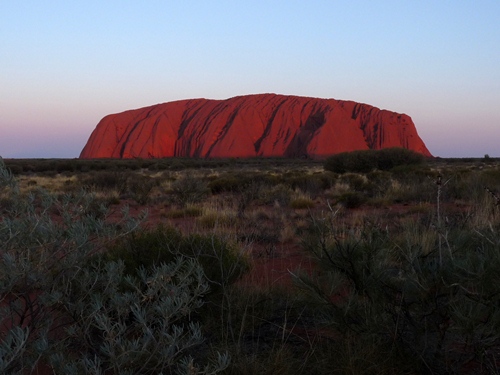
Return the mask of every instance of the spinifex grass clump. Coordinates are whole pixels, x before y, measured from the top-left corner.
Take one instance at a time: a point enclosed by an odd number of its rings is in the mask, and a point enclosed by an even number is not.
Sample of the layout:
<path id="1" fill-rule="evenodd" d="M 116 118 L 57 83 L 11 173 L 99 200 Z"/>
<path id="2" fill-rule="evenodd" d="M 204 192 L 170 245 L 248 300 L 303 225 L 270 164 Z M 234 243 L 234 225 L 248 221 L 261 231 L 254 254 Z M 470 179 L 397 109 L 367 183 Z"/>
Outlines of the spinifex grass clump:
<path id="1" fill-rule="evenodd" d="M 313 200 L 311 198 L 304 195 L 299 195 L 292 199 L 290 203 L 290 207 L 294 209 L 309 209 L 313 208 L 315 204 Z"/>
<path id="2" fill-rule="evenodd" d="M 181 371 L 199 374 L 217 372 L 227 366 L 228 357 L 220 354 L 212 366 L 197 367 L 191 357 L 194 347 L 201 342 L 201 333 L 197 324 L 191 320 L 191 314 L 203 304 L 208 284 L 202 268 L 196 260 L 175 256 L 171 261 L 140 269 L 132 276 L 125 274 L 123 262 L 112 262 L 96 256 L 110 243 L 138 228 L 138 220 L 131 220 L 125 213 L 119 221 L 108 221 L 105 207 L 95 207 L 93 196 L 85 192 L 57 197 L 43 190 L 35 191 L 26 196 L 21 195 L 16 181 L 0 159 L 0 194 L 9 204 L 0 206 L 0 374 L 23 374 L 35 372 L 40 363 L 51 365 L 56 374 L 111 374 L 169 373 L 177 368 Z M 196 359 L 208 361 L 201 355 Z"/>
<path id="3" fill-rule="evenodd" d="M 129 174 L 123 171 L 97 171 L 89 173 L 83 175 L 79 175 L 81 182 L 83 186 L 90 189 L 105 190 L 116 190 L 118 194 L 122 194 L 126 192 L 129 178 Z"/>
<path id="4" fill-rule="evenodd" d="M 171 194 L 174 201 L 184 207 L 189 204 L 190 204 L 202 201 L 208 194 L 209 190 L 205 181 L 201 181 L 201 180 L 190 173 L 188 173 L 175 181 L 171 185 Z"/>
<path id="5" fill-rule="evenodd" d="M 483 227 L 471 227 L 460 222 L 451 228 L 439 219 L 429 227 L 416 221 L 393 228 L 366 225 L 356 228 L 344 228 L 333 212 L 331 217 L 314 218 L 308 235 L 304 240 L 304 246 L 317 260 L 321 270 L 315 277 L 294 275 L 298 285 L 315 299 L 324 324 L 335 333 L 341 345 L 357 345 L 364 352 L 378 353 L 376 357 L 386 358 L 388 366 L 406 368 L 410 357 L 413 370 L 419 373 L 462 373 L 470 370 L 494 373 L 498 371 L 496 350 L 500 339 L 500 315 L 498 308 L 500 300 L 500 236 L 498 223 L 493 222 Z"/>

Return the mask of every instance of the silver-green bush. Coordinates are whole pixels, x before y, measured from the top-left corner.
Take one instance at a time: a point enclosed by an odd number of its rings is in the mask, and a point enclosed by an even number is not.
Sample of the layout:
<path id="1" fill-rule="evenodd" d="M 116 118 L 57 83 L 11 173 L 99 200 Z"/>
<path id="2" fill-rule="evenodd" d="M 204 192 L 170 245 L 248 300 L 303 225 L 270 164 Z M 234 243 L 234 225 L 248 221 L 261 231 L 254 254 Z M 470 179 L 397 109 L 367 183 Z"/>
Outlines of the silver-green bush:
<path id="1" fill-rule="evenodd" d="M 106 208 L 95 203 L 94 197 L 84 191 L 59 197 L 42 190 L 26 195 L 21 194 L 15 179 L 0 158 L 0 311 L 0 374 L 24 374 L 35 370 L 40 364 L 51 365 L 56 374 L 102 374 L 106 373 L 127 374 L 187 373 L 192 374 L 215 373 L 226 367 L 229 360 L 226 355 L 219 355 L 211 364 L 198 367 L 192 358 L 193 348 L 202 341 L 200 328 L 191 318 L 191 314 L 203 304 L 203 298 L 208 288 L 202 268 L 196 260 L 179 257 L 170 263 L 139 270 L 137 277 L 125 276 L 123 262 L 105 262 L 102 257 L 95 257 L 108 243 L 136 229 L 141 220 L 131 220 L 125 210 L 120 220 L 108 221 Z M 196 359 L 207 360 L 204 355 Z"/>

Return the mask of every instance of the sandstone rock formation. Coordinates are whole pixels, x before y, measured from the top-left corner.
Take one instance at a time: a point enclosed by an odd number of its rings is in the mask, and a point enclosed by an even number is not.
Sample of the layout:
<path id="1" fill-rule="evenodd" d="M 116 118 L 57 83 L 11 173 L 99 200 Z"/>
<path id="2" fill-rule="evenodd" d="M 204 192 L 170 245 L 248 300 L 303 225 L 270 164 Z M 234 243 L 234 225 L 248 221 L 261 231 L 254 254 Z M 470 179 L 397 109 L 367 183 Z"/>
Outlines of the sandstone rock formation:
<path id="1" fill-rule="evenodd" d="M 225 100 L 192 99 L 165 103 L 106 116 L 99 122 L 81 153 L 80 158 L 121 158 L 202 157 L 219 158 L 234 157 L 322 157 L 346 151 L 402 147 L 430 156 L 432 156 L 418 135 L 410 116 L 379 109 L 369 105 L 348 101 L 268 94 L 259 94 L 235 97 Z"/>

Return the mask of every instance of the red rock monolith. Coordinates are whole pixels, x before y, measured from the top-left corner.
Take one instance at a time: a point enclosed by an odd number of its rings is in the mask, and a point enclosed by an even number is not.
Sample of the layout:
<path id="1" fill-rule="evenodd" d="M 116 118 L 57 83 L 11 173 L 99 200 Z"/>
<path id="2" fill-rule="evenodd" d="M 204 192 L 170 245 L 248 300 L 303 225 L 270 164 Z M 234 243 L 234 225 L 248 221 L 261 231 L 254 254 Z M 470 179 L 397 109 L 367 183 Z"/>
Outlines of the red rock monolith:
<path id="1" fill-rule="evenodd" d="M 256 94 L 236 97 L 224 100 L 193 99 L 165 103 L 106 116 L 99 122 L 81 153 L 80 158 L 148 158 L 181 157 L 224 158 L 233 157 L 323 157 L 346 151 L 400 147 L 412 150 L 427 156 L 432 156 L 419 136 L 413 123 L 409 116 L 350 101 L 269 94 Z"/>

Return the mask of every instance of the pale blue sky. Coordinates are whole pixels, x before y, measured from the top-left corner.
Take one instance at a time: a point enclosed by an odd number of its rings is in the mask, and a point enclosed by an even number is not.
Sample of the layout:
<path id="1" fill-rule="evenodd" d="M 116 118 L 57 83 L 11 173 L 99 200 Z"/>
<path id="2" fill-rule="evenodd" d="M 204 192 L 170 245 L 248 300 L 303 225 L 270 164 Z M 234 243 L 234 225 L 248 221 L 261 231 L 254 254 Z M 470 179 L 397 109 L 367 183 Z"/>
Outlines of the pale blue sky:
<path id="1" fill-rule="evenodd" d="M 200 97 L 222 99 L 238 95 L 267 92 L 358 101 L 410 115 L 421 137 L 434 155 L 443 157 L 500 156 L 500 0 L 326 1 L 317 0 L 299 1 L 136 1 L 0 0 L 0 157 L 77 157 L 98 121 L 107 114 L 174 100 Z"/>

